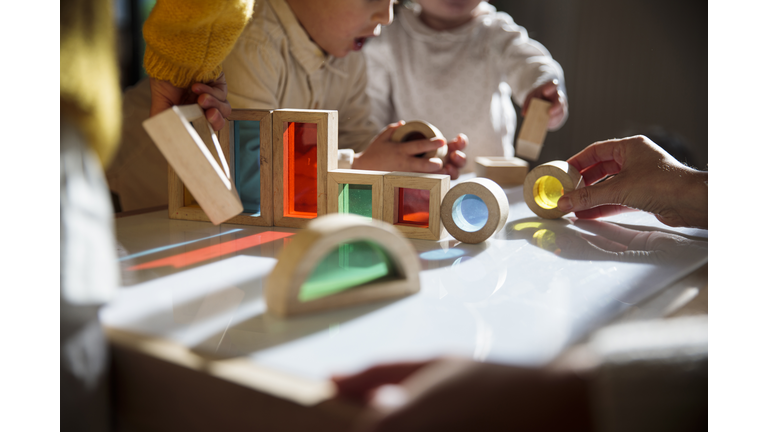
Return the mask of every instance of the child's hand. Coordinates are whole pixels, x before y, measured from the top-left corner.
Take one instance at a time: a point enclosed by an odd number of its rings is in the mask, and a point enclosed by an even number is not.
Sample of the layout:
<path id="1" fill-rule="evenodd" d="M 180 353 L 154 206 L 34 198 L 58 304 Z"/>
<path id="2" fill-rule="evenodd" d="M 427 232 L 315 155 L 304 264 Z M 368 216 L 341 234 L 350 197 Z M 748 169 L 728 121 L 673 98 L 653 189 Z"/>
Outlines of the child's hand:
<path id="1" fill-rule="evenodd" d="M 553 80 L 540 86 L 533 90 L 527 95 L 522 108 L 522 114 L 524 118 L 527 114 L 528 107 L 532 98 L 537 98 L 545 100 L 552 104 L 549 110 L 550 119 L 548 125 L 548 130 L 555 130 L 559 128 L 565 120 L 568 109 L 568 105 L 567 100 L 563 92 L 559 90 L 557 80 Z"/>
<path id="2" fill-rule="evenodd" d="M 216 80 L 207 84 L 199 83 L 193 84 L 189 90 L 173 86 L 171 82 L 150 78 L 151 101 L 150 116 L 154 116 L 175 105 L 179 105 L 196 103 L 200 105 L 214 130 L 217 131 L 224 127 L 225 119 L 231 112 L 231 106 L 226 99 L 227 93 L 227 87 L 223 72 Z"/>
<path id="3" fill-rule="evenodd" d="M 438 173 L 443 167 L 442 161 L 438 158 L 424 159 L 416 155 L 437 149 L 446 144 L 443 138 L 422 139 L 404 142 L 393 142 L 391 138 L 395 130 L 405 123 L 401 121 L 389 125 L 378 135 L 364 152 L 355 155 L 352 168 L 356 169 L 390 171 L 433 173 Z"/>
<path id="4" fill-rule="evenodd" d="M 460 132 L 455 138 L 448 143 L 448 152 L 444 160 L 444 166 L 440 173 L 451 175 L 451 179 L 457 179 L 459 176 L 459 170 L 466 165 L 466 155 L 461 150 L 467 147 L 468 141 L 467 136 Z"/>

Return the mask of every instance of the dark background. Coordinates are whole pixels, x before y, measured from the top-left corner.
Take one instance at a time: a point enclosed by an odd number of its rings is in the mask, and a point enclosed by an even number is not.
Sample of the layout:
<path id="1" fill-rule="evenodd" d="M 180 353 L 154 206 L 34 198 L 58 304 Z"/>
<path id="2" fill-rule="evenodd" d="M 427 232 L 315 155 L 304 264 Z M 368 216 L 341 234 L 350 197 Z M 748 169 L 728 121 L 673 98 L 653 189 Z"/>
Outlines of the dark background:
<path id="1" fill-rule="evenodd" d="M 592 142 L 637 134 L 645 134 L 664 147 L 683 162 L 700 169 L 707 169 L 708 158 L 707 53 L 707 2 L 700 0 L 501 0 L 491 3 L 510 14 L 516 22 L 527 29 L 530 36 L 543 44 L 564 68 L 571 115 L 563 128 L 548 135 L 538 163 L 559 159 L 566 159 Z M 121 82 L 124 88 L 137 82 L 142 76 L 143 40 L 141 34 L 141 25 L 154 4 L 154 0 L 116 0 L 116 12 L 120 34 Z"/>

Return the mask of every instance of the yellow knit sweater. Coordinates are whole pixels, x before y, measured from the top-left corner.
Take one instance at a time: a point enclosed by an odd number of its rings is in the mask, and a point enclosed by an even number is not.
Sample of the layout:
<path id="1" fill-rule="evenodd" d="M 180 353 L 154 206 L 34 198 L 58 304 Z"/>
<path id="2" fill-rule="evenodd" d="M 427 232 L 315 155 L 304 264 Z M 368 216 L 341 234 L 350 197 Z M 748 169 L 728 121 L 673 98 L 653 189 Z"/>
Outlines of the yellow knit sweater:
<path id="1" fill-rule="evenodd" d="M 222 70 L 221 63 L 230 51 L 252 14 L 254 0 L 158 0 L 143 28 L 143 32 L 146 43 L 144 66 L 150 76 L 161 80 L 168 81 L 176 87 L 185 88 L 196 82 L 208 82 L 216 79 Z"/>

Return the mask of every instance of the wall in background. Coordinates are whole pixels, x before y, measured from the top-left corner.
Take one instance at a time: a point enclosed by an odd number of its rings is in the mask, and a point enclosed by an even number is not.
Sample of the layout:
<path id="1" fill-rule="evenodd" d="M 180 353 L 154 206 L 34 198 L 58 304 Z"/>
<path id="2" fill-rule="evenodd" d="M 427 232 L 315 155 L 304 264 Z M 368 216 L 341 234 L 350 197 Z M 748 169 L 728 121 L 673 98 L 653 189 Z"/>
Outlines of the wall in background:
<path id="1" fill-rule="evenodd" d="M 516 22 L 527 29 L 530 36 L 545 45 L 564 69 L 570 106 L 570 117 L 563 128 L 548 135 L 538 163 L 556 159 L 565 159 L 595 141 L 642 133 L 663 144 L 674 146 L 686 145 L 690 153 L 677 152 L 678 158 L 700 169 L 706 169 L 708 160 L 707 57 L 707 3 L 699 0 L 506 0 L 492 2 L 497 8 L 510 14 Z"/>

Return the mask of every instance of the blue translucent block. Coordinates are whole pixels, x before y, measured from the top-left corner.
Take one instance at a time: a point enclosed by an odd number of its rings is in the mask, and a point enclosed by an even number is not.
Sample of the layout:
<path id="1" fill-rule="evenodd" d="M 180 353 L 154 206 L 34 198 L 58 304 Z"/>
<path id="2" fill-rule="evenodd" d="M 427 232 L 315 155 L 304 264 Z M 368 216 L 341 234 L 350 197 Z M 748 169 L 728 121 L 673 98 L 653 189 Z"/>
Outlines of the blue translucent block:
<path id="1" fill-rule="evenodd" d="M 356 214 L 372 220 L 372 185 L 344 184 L 339 184 L 338 207 L 338 212 Z"/>
<path id="2" fill-rule="evenodd" d="M 475 232 L 483 228 L 488 220 L 489 214 L 488 209 L 482 199 L 475 195 L 471 194 L 466 194 L 459 197 L 454 203 L 452 209 L 452 218 L 457 227 L 466 232 Z"/>
<path id="3" fill-rule="evenodd" d="M 234 131 L 232 143 L 234 150 L 235 186 L 239 194 L 245 212 L 256 216 L 260 215 L 260 121 L 236 120 L 234 124 Z"/>
<path id="4" fill-rule="evenodd" d="M 298 298 L 303 302 L 317 299 L 373 282 L 396 278 L 394 267 L 390 258 L 384 250 L 378 245 L 369 241 L 362 240 L 353 242 L 341 244 L 324 258 L 321 261 L 301 287 Z"/>

